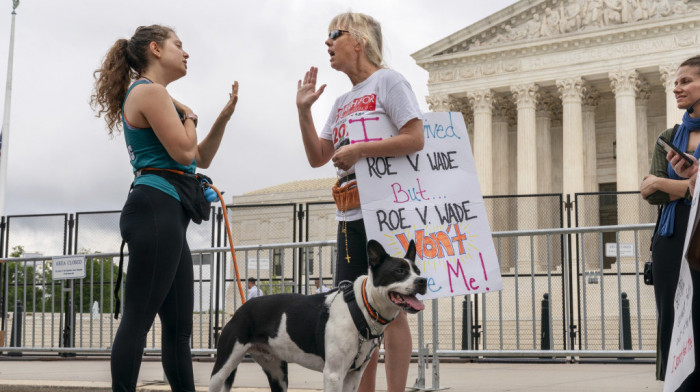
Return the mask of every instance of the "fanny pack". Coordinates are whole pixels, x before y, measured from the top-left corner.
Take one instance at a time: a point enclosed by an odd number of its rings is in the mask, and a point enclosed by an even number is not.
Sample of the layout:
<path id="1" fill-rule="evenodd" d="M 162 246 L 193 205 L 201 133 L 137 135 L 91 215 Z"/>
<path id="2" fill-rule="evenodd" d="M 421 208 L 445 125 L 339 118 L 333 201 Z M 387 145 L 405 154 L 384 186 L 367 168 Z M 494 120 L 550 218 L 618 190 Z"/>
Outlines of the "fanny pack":
<path id="1" fill-rule="evenodd" d="M 207 184 L 213 184 L 211 178 L 201 173 L 193 174 L 181 171 L 169 169 L 149 168 L 140 169 L 135 173 L 136 177 L 146 174 L 155 174 L 165 179 L 174 187 L 178 194 L 182 205 L 190 218 L 194 223 L 199 224 L 203 221 L 209 221 L 211 210 L 210 202 L 205 194 L 209 188 Z"/>
<path id="2" fill-rule="evenodd" d="M 359 191 L 357 185 L 355 174 L 350 174 L 349 176 L 341 178 L 346 183 L 341 186 L 341 179 L 337 180 L 336 184 L 332 188 L 332 193 L 336 206 L 339 211 L 343 212 L 360 207 Z"/>
<path id="3" fill-rule="evenodd" d="M 208 221 L 210 217 L 211 209 L 210 203 L 218 200 L 218 194 L 208 186 L 213 183 L 211 178 L 200 173 L 193 174 L 171 169 L 147 168 L 136 170 L 135 175 L 137 177 L 146 174 L 154 174 L 162 177 L 168 181 L 176 190 L 180 198 L 181 203 L 190 218 L 194 223 L 199 224 L 203 221 Z M 120 257 L 116 282 L 114 289 L 115 304 L 114 313 L 114 318 L 117 319 L 120 311 L 121 305 L 119 294 L 123 273 L 124 246 L 126 242 L 123 238 L 120 249 Z M 134 184 L 132 183 L 130 191 L 133 189 Z"/>

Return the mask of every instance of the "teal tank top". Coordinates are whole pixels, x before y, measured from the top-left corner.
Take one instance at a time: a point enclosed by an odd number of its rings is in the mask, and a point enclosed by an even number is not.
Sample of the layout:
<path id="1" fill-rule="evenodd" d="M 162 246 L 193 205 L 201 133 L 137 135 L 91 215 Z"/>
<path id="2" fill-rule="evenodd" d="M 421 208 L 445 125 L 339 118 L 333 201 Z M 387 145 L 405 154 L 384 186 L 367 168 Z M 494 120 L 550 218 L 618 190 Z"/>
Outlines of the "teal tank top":
<path id="1" fill-rule="evenodd" d="M 194 159 L 191 164 L 186 166 L 180 164 L 171 158 L 164 147 L 155 134 L 152 128 L 137 128 L 133 127 L 127 123 L 126 119 L 122 116 L 123 127 L 127 149 L 134 173 L 138 170 L 144 168 L 151 168 L 172 169 L 194 174 L 196 170 L 196 162 Z M 139 185 L 147 185 L 162 191 L 180 201 L 180 198 L 176 190 L 167 180 L 160 176 L 153 174 L 146 174 L 138 176 L 134 180 L 134 186 Z M 125 99 L 133 88 L 137 85 L 152 82 L 142 79 L 133 83 L 128 90 Z"/>

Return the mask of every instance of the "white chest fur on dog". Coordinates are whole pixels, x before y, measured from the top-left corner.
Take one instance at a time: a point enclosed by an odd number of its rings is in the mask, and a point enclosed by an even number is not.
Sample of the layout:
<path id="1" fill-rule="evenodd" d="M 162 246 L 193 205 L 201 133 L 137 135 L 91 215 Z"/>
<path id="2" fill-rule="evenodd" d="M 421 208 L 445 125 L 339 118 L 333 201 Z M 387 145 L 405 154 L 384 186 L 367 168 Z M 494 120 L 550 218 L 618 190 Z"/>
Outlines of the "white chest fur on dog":
<path id="1" fill-rule="evenodd" d="M 288 387 L 287 363 L 296 363 L 311 369 L 323 372 L 325 392 L 355 392 L 368 358 L 376 346 L 377 337 L 383 334 L 385 326 L 382 319 L 392 320 L 402 310 L 414 313 L 423 309 L 423 305 L 415 298 L 415 294 L 425 294 L 427 283 L 414 263 L 416 246 L 411 241 L 405 258 L 396 258 L 389 256 L 377 241 L 369 241 L 368 248 L 370 267 L 368 276 L 359 277 L 345 295 L 343 291 L 335 290 L 315 295 L 281 294 L 253 298 L 240 307 L 223 329 L 217 348 L 217 359 L 212 373 L 209 390 L 217 392 L 229 391 L 233 383 L 237 367 L 247 352 L 262 367 L 274 392 L 286 392 Z"/>

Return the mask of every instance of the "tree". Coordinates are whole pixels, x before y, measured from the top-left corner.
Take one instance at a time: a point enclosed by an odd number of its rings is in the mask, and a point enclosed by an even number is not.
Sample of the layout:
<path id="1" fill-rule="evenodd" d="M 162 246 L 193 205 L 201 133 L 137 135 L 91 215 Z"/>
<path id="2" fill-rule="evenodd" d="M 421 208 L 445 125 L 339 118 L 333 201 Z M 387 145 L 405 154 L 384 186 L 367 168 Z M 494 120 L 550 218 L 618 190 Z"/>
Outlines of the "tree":
<path id="1" fill-rule="evenodd" d="M 62 280 L 53 280 L 53 276 L 50 262 L 46 261 L 9 262 L 5 267 L 8 286 L 7 312 L 15 312 L 16 300 L 21 301 L 25 312 L 60 312 L 66 298 L 61 296 L 66 282 Z M 74 312 L 91 313 L 93 302 L 98 301 L 98 311 L 102 313 L 113 313 L 114 302 L 112 298 L 115 284 L 118 274 L 118 266 L 114 265 L 111 257 L 89 257 L 86 261 L 86 277 L 82 279 L 75 279 L 69 282 L 73 287 Z M 24 247 L 15 245 L 11 257 L 21 257 L 24 253 Z M 80 254 L 90 254 L 90 250 L 81 250 Z M 70 295 L 70 291 L 63 294 Z"/>
<path id="2" fill-rule="evenodd" d="M 91 312 L 92 304 L 97 300 L 100 313 L 112 313 L 114 309 L 113 293 L 118 274 L 118 265 L 115 265 L 111 257 L 94 257 L 88 259 L 86 263 L 86 276 L 82 281 L 82 290 L 76 280 L 75 285 L 75 298 L 76 310 L 85 313 Z"/>
<path id="3" fill-rule="evenodd" d="M 44 294 L 43 282 L 44 282 L 43 266 L 37 267 L 38 262 L 29 261 L 25 262 L 9 262 L 5 267 L 6 274 L 5 277 L 8 287 L 7 312 L 14 312 L 16 307 L 17 301 L 21 302 L 25 312 L 41 311 L 41 305 Z M 24 247 L 20 245 L 14 246 L 10 257 L 21 257 L 24 253 Z"/>
<path id="4" fill-rule="evenodd" d="M 90 313 L 94 302 L 98 302 L 98 311 L 101 313 L 112 313 L 114 309 L 113 293 L 118 274 L 118 266 L 114 264 L 112 257 L 97 257 L 88 257 L 86 261 L 86 277 L 82 279 L 76 279 L 72 281 L 74 294 L 73 299 L 75 312 Z M 56 311 L 60 310 L 61 302 L 61 287 L 66 284 L 62 281 L 56 281 L 53 294 L 47 297 L 47 309 L 49 309 L 52 303 Z M 93 252 L 87 249 L 82 249 L 77 253 L 82 254 L 99 254 L 99 252 Z M 49 283 L 52 279 L 52 271 L 47 271 L 46 278 Z"/>

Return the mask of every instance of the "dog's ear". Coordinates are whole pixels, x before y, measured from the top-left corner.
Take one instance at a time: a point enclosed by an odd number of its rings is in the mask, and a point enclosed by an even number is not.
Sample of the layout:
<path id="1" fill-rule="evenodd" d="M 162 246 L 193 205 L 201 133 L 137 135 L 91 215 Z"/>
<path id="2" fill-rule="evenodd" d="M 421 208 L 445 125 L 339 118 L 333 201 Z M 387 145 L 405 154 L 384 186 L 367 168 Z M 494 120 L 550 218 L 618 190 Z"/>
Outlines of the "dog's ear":
<path id="1" fill-rule="evenodd" d="M 381 244 L 375 240 L 370 240 L 367 245 L 367 251 L 369 264 L 372 266 L 376 266 L 380 264 L 388 255 Z"/>
<path id="2" fill-rule="evenodd" d="M 416 248 L 414 240 L 411 240 L 408 247 L 407 252 L 404 258 L 408 259 L 415 262 L 416 250 Z"/>

